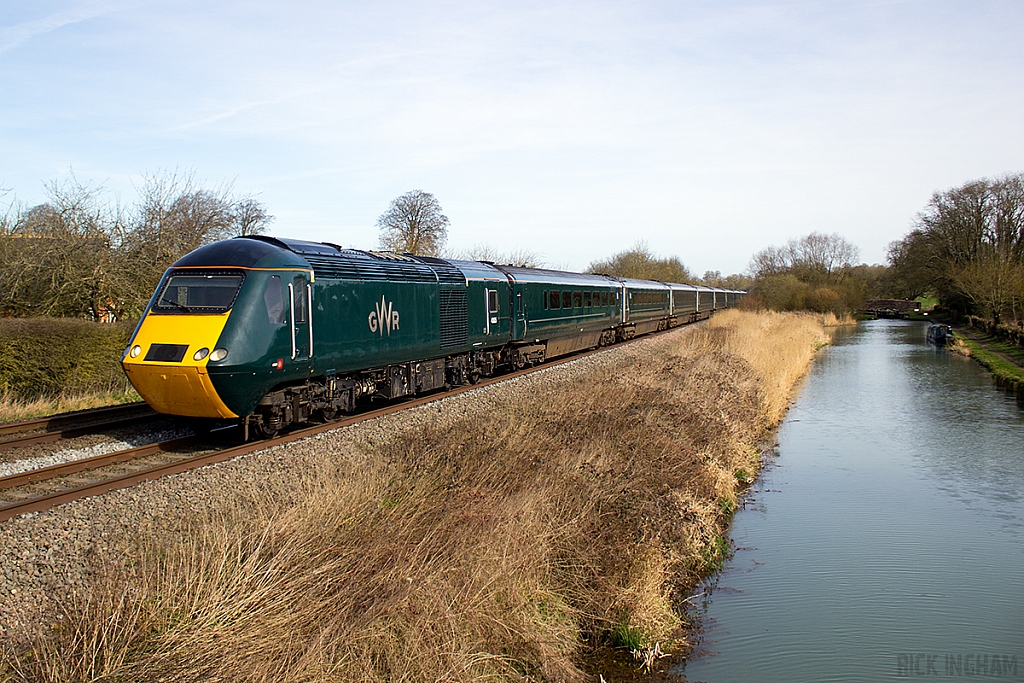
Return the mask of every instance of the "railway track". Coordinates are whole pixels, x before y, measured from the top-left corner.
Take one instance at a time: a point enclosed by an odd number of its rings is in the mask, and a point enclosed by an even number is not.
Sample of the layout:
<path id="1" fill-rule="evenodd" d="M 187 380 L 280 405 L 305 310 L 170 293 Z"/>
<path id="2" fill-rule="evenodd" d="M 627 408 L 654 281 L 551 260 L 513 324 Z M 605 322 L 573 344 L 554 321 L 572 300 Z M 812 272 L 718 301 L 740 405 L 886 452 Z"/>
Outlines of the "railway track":
<path id="1" fill-rule="evenodd" d="M 209 437 L 190 436 L 47 467 L 0 478 L 0 522 L 28 513 L 41 511 L 83 498 L 133 486 L 142 482 L 221 462 L 261 450 L 434 402 L 576 360 L 606 350 L 595 349 L 481 381 L 474 385 L 461 385 L 450 390 L 392 403 L 383 407 L 348 416 L 329 422 L 300 429 L 269 439 L 237 445 L 242 430 L 238 427 L 229 428 L 238 432 L 235 444 L 218 448 Z M 229 430 L 220 430 L 221 435 Z"/>
<path id="2" fill-rule="evenodd" d="M 73 412 L 49 417 L 0 425 L 0 450 L 4 450 L 74 438 L 111 429 L 134 425 L 159 416 L 144 403 L 133 403 Z"/>

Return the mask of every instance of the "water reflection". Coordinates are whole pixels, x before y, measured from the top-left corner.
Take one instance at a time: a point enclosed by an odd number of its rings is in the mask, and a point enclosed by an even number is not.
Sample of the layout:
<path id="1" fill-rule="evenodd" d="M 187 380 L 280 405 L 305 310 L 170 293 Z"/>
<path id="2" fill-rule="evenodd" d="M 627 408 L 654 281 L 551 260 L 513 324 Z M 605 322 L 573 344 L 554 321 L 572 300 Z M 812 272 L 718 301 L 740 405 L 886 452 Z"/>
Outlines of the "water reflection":
<path id="1" fill-rule="evenodd" d="M 890 680 L 909 675 L 899 667 L 914 653 L 934 656 L 933 664 L 952 654 L 974 652 L 1017 656 L 1018 674 L 1008 680 L 1024 680 L 1024 505 L 1019 492 L 1024 484 L 1024 415 L 1013 398 L 993 388 L 990 377 L 975 363 L 926 345 L 924 324 L 877 320 L 837 334 L 832 347 L 823 351 L 780 433 L 779 459 L 759 481 L 751 504 L 736 516 L 732 537 L 739 550 L 715 584 L 704 611 L 707 655 L 691 660 L 684 671 L 691 680 L 713 681 Z"/>

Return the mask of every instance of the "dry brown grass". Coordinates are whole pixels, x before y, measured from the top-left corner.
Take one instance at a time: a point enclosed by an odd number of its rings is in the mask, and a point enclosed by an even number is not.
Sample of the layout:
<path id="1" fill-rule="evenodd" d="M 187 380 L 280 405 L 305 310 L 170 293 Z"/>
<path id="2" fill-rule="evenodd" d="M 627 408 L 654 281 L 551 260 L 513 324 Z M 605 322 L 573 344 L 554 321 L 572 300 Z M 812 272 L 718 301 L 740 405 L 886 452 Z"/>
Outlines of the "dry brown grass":
<path id="1" fill-rule="evenodd" d="M 37 681 L 147 680 L 204 681 L 579 681 L 579 654 L 588 644 L 612 640 L 645 655 L 688 648 L 680 603 L 698 577 L 722 560 L 726 532 L 738 489 L 759 466 L 759 443 L 781 419 L 791 392 L 825 336 L 819 319 L 809 316 L 728 312 L 704 326 L 650 345 L 646 354 L 630 346 L 615 367 L 593 372 L 514 405 L 452 425 L 416 427 L 383 442 L 353 444 L 361 458 L 327 456 L 289 485 L 288 496 L 268 488 L 239 496 L 223 507 L 197 515 L 186 530 L 172 535 L 149 534 L 140 539 L 131 561 L 104 566 L 92 593 L 84 597 L 54 634 L 7 663 L 10 678 Z"/>
<path id="2" fill-rule="evenodd" d="M 966 343 L 962 337 L 954 337 L 953 341 L 947 344 L 947 349 L 952 353 L 966 357 L 972 357 L 972 348 Z"/>
<path id="3" fill-rule="evenodd" d="M 21 400 L 5 395 L 0 395 L 0 424 L 75 411 L 141 401 L 141 398 L 133 388 L 126 391 L 106 392 L 99 392 L 52 398 L 39 398 L 32 400 Z"/>
<path id="4" fill-rule="evenodd" d="M 856 326 L 859 322 L 849 313 L 844 313 L 839 316 L 832 312 L 828 312 L 823 314 L 808 314 L 818 318 L 818 319 L 824 327 Z"/>

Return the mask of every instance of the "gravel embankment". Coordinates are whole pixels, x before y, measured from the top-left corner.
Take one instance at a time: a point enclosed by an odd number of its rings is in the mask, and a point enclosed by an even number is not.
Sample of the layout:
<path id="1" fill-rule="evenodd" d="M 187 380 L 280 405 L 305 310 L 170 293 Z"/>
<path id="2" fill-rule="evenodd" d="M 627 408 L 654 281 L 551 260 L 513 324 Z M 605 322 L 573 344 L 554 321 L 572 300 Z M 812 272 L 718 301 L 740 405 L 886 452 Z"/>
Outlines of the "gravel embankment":
<path id="1" fill-rule="evenodd" d="M 61 604 L 89 585 L 91 559 L 129 552 L 131 538 L 142 528 L 171 534 L 198 511 L 224 509 L 233 497 L 244 492 L 271 492 L 276 500 L 287 502 L 290 481 L 296 481 L 302 469 L 323 462 L 324 456 L 358 465 L 359 451 L 351 446 L 362 441 L 379 442 L 405 430 L 429 423 L 443 426 L 498 405 L 524 398 L 547 384 L 578 377 L 668 344 L 693 327 L 687 327 L 563 364 L 416 408 L 261 451 L 225 462 L 37 513 L 25 515 L 0 524 L 0 641 L 18 642 L 59 618 Z"/>
<path id="2" fill-rule="evenodd" d="M 54 452 L 52 444 L 41 444 L 0 452 L 0 477 L 8 476 L 45 467 L 97 456 L 190 435 L 194 432 L 173 420 L 163 420 L 154 428 L 136 429 L 126 434 L 94 435 L 68 440 L 68 445 Z"/>

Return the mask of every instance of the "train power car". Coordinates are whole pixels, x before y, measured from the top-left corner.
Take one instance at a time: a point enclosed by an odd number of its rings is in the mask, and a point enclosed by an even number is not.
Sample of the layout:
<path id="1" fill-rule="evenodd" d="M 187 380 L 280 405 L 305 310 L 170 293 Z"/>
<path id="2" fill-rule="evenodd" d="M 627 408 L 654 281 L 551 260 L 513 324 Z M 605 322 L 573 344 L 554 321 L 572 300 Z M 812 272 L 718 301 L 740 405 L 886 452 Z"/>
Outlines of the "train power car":
<path id="1" fill-rule="evenodd" d="M 128 377 L 144 399 L 158 412 L 198 418 L 237 419 L 266 437 L 291 424 L 351 411 L 366 397 L 398 398 L 476 380 L 506 367 L 516 368 L 705 317 L 715 309 L 715 292 L 705 288 L 529 268 L 344 249 L 335 245 L 252 235 L 223 241 L 198 248 L 175 263 L 163 276 L 121 360 Z"/>

